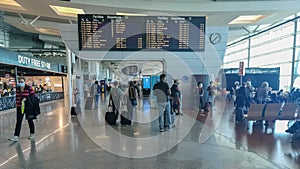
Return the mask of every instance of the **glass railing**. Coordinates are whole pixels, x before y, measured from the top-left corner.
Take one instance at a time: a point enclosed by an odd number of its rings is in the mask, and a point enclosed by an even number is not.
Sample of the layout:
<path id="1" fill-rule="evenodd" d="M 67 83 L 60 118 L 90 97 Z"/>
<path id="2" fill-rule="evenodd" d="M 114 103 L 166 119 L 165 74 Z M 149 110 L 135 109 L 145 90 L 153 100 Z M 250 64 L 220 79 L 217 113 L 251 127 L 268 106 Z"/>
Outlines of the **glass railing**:
<path id="1" fill-rule="evenodd" d="M 51 101 L 54 100 L 63 99 L 64 97 L 64 92 L 49 92 L 47 93 L 37 93 L 37 95 L 40 101 L 40 103 L 45 102 Z M 5 97 L 1 97 L 0 100 L 0 111 L 2 111 L 15 108 L 16 106 L 16 101 L 15 96 L 7 96 Z"/>

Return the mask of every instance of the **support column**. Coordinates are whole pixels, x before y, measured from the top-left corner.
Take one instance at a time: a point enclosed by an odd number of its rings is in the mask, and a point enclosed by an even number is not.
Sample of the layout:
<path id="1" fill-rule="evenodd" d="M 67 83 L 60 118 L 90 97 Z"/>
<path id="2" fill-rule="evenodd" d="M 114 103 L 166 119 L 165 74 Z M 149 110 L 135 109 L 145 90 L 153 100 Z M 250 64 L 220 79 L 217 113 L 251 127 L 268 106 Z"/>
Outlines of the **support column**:
<path id="1" fill-rule="evenodd" d="M 294 34 L 293 44 L 292 59 L 292 66 L 291 75 L 291 79 L 290 90 L 293 86 L 294 82 L 296 78 L 295 77 L 295 63 L 296 51 L 296 47 L 297 43 L 296 45 L 297 30 L 297 19 L 295 19 L 294 22 L 294 31 L 293 36 Z"/>
<path id="2" fill-rule="evenodd" d="M 18 84 L 18 76 L 17 72 L 18 70 L 16 65 L 14 69 L 15 73 L 15 83 L 16 81 L 15 85 L 17 86 L 15 86 L 17 90 Z"/>
<path id="3" fill-rule="evenodd" d="M 248 41 L 248 53 L 247 51 L 248 55 L 248 59 L 247 68 L 251 67 L 250 66 L 250 62 L 251 52 L 251 39 L 249 36 Z"/>
<path id="4" fill-rule="evenodd" d="M 80 75 L 83 75 L 83 73 L 81 69 L 81 58 L 78 58 L 78 67 L 77 68 Z"/>
<path id="5" fill-rule="evenodd" d="M 66 48 L 66 59 L 67 69 L 68 85 L 68 95 L 69 107 L 69 111 L 71 110 L 72 104 L 72 93 L 73 89 L 72 84 L 72 74 L 71 70 L 72 64 L 72 57 L 70 49 L 67 46 Z"/>

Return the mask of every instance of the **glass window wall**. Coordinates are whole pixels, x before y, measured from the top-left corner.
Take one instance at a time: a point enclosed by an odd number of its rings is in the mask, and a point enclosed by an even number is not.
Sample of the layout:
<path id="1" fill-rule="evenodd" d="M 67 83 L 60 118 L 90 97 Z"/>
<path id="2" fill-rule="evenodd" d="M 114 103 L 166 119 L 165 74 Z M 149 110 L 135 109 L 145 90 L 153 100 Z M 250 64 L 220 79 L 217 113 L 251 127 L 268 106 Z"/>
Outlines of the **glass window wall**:
<path id="1" fill-rule="evenodd" d="M 249 66 L 252 67 L 269 68 L 280 67 L 280 88 L 289 89 L 291 82 L 292 67 L 293 49 L 295 23 L 297 23 L 296 44 L 296 48 L 295 67 L 297 74 L 300 74 L 300 69 L 298 65 L 300 57 L 300 19 L 297 19 L 297 22 L 292 21 L 276 27 L 264 32 L 251 37 L 250 38 L 251 45 L 250 50 L 250 58 L 248 61 L 248 45 L 249 39 L 246 39 L 233 45 L 228 46 L 225 54 L 223 68 L 237 68 L 240 61 L 244 61 L 246 66 L 249 61 Z M 298 80 L 300 84 L 300 80 Z"/>

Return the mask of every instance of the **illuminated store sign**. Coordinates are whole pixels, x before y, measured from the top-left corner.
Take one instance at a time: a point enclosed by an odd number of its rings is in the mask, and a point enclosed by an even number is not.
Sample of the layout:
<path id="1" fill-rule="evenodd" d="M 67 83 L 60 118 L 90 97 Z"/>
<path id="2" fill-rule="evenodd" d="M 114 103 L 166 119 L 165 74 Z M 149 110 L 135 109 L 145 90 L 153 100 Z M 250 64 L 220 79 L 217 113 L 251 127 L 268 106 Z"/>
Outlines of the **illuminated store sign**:
<path id="1" fill-rule="evenodd" d="M 45 69 L 49 69 L 49 70 L 51 69 L 51 65 L 50 63 L 39 60 L 40 59 L 25 57 L 27 56 L 18 55 L 18 63 L 28 66 L 36 67 Z"/>
<path id="2" fill-rule="evenodd" d="M 2 64 L 6 64 L 31 68 L 43 70 L 49 70 L 53 71 L 60 72 L 58 68 L 60 68 L 59 67 L 58 63 L 52 62 L 50 62 L 46 60 L 30 56 L 12 51 L 7 50 L 7 49 L 0 48 L 0 63 Z"/>

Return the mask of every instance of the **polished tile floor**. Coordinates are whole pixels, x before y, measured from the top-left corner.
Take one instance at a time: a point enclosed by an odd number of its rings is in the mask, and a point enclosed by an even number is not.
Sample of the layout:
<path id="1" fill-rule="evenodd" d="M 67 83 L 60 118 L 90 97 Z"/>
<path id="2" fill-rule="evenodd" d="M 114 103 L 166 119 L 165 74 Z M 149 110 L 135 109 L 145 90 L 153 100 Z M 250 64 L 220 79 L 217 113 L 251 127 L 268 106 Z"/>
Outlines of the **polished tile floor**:
<path id="1" fill-rule="evenodd" d="M 152 106 L 148 98 L 140 99 L 134 117 L 134 123 L 130 126 L 110 126 L 104 123 L 104 115 L 107 110 L 107 98 L 103 97 L 98 109 L 88 110 L 81 108 L 78 117 L 70 117 L 66 99 L 42 104 L 42 113 L 36 123 L 36 141 L 29 141 L 27 137 L 29 133 L 27 122 L 23 122 L 20 141 L 16 143 L 12 143 L 7 140 L 13 133 L 15 124 L 15 110 L 0 112 L 0 168 L 9 169 L 29 168 L 38 169 L 75 169 L 111 168 L 116 169 L 139 168 L 175 168 L 224 169 L 251 169 L 255 168 L 262 169 L 282 169 L 289 168 L 293 169 L 300 168 L 298 149 L 290 143 L 291 135 L 284 132 L 287 127 L 287 121 L 278 121 L 273 126 L 255 125 L 249 124 L 249 130 L 243 125 L 235 125 L 232 104 L 217 100 L 211 113 L 199 114 L 197 110 L 184 107 L 182 116 L 176 116 L 175 129 L 159 133 L 157 119 L 158 114 L 157 109 Z"/>

